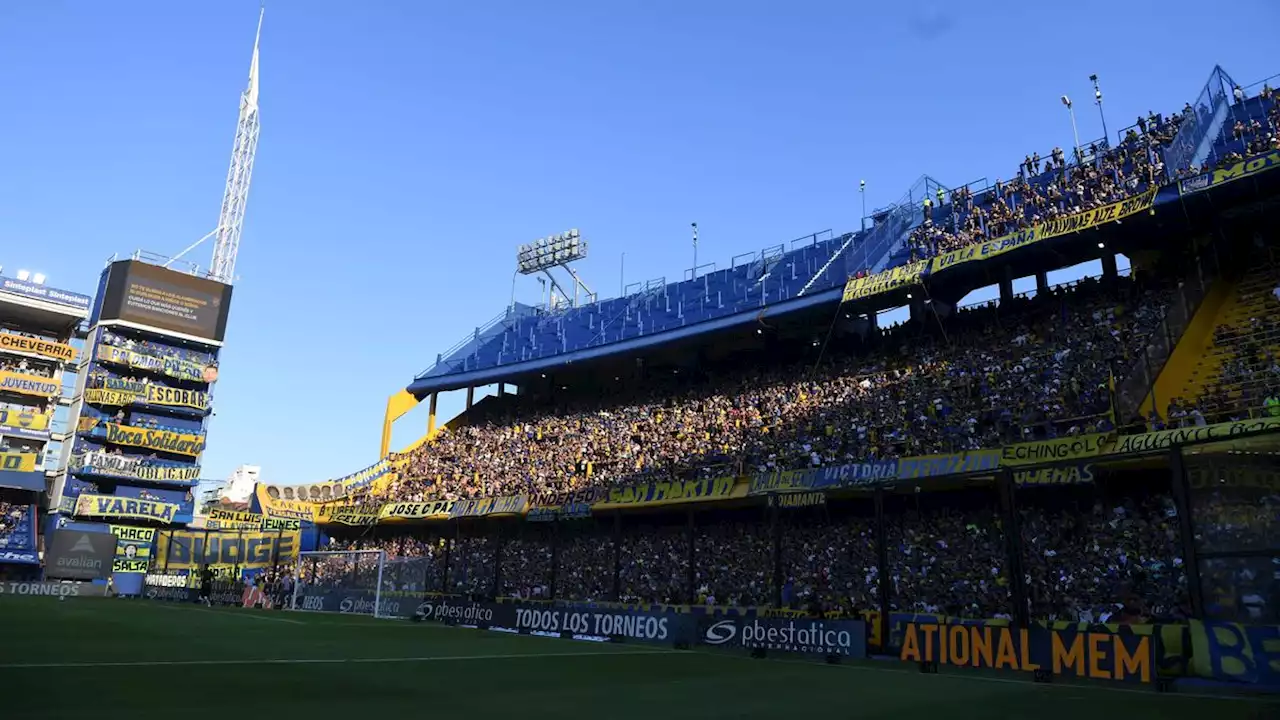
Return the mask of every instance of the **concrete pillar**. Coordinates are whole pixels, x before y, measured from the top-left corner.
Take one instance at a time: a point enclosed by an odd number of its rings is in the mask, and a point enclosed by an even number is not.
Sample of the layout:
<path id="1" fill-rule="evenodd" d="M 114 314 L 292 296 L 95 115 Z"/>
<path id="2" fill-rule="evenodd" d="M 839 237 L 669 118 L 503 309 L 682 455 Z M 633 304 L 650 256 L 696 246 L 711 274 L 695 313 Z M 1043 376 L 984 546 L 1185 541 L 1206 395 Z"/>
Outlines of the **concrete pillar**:
<path id="1" fill-rule="evenodd" d="M 1035 274 L 1037 294 L 1048 292 L 1049 288 L 1049 285 L 1047 277 L 1047 271 L 1040 271 Z"/>
<path id="2" fill-rule="evenodd" d="M 474 401 L 474 387 L 468 386 L 466 393 L 466 409 L 469 410 L 473 407 Z"/>
<path id="3" fill-rule="evenodd" d="M 1002 304 L 1009 302 L 1014 298 L 1012 278 L 1006 277 L 999 281 L 999 299 Z"/>
<path id="4" fill-rule="evenodd" d="M 438 392 L 434 392 L 430 395 L 429 404 L 428 433 L 428 437 L 434 435 L 436 428 Z"/>
<path id="5" fill-rule="evenodd" d="M 1114 280 L 1118 274 L 1116 255 L 1112 253 L 1106 253 L 1101 258 L 1104 279 Z"/>

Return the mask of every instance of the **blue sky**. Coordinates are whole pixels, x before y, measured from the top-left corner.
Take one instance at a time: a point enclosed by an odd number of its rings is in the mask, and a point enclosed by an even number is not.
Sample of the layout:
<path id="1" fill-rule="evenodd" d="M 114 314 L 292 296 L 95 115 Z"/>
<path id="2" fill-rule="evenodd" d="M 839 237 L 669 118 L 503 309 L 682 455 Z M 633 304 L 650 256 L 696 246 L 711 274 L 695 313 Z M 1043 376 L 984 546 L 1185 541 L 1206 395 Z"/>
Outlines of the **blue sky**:
<path id="1" fill-rule="evenodd" d="M 1071 143 L 1071 125 L 1058 96 L 1075 97 L 1082 139 L 1102 135 L 1088 74 L 1100 74 L 1111 133 L 1149 110 L 1171 112 L 1196 95 L 1216 62 L 1244 85 L 1280 71 L 1267 33 L 1247 30 L 1275 26 L 1280 12 L 1275 0 L 1242 0 L 1217 20 L 1208 5 L 1184 2 L 969 3 L 958 13 L 950 3 L 687 1 L 334 2 L 273 0 L 267 8 L 262 51 L 262 134 L 237 271 L 237 283 L 204 475 L 221 479 L 240 463 L 261 464 L 269 482 L 314 482 L 357 470 L 375 461 L 385 400 L 471 329 L 498 314 L 510 298 L 515 245 L 577 227 L 592 244 L 582 275 L 604 296 L 618 293 L 620 257 L 626 252 L 626 282 L 679 276 L 690 264 L 689 222 L 700 223 L 700 261 L 720 260 L 829 228 L 841 233 L 859 224 L 858 180 L 866 179 L 869 208 L 893 203 L 924 172 L 949 185 L 1011 176 L 1024 154 Z M 8 101 L 0 122 L 0 266 L 44 271 L 55 287 L 91 293 L 106 257 L 140 248 L 171 255 L 214 227 L 259 6 L 256 0 L 176 3 L 0 3 L 0 74 Z M 420 412 L 397 426 L 396 443 L 405 445 L 426 428 Z M 517 296 L 533 302 L 538 286 L 529 279 Z M 206 265 L 213 248 L 200 248 L 193 257 Z"/>

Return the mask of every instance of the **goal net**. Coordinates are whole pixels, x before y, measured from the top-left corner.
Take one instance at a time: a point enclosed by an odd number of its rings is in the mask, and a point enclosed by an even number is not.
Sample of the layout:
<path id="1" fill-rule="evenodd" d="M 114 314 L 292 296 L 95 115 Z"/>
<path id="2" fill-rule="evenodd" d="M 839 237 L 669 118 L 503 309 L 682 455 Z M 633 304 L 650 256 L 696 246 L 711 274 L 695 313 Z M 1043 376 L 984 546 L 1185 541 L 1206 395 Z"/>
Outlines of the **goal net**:
<path id="1" fill-rule="evenodd" d="M 356 550 L 352 551 L 313 551 L 300 553 L 294 575 L 295 581 L 291 607 L 296 610 L 369 615 L 377 617 L 387 616 L 383 601 L 385 552 L 380 550 Z"/>

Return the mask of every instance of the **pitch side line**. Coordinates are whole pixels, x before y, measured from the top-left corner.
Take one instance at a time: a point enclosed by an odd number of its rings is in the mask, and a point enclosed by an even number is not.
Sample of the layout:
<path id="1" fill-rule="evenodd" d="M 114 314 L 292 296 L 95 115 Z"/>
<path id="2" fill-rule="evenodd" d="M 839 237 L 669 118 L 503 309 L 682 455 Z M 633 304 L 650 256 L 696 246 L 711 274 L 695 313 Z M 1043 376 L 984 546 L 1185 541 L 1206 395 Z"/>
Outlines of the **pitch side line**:
<path id="1" fill-rule="evenodd" d="M 663 650 L 629 651 L 501 654 L 417 657 L 321 659 L 254 659 L 232 660 L 140 661 L 40 663 L 18 663 L 0 664 L 0 670 L 25 669 L 92 668 L 180 666 L 286 665 L 320 665 L 449 662 L 490 660 L 625 656 L 682 654 L 687 651 Z"/>

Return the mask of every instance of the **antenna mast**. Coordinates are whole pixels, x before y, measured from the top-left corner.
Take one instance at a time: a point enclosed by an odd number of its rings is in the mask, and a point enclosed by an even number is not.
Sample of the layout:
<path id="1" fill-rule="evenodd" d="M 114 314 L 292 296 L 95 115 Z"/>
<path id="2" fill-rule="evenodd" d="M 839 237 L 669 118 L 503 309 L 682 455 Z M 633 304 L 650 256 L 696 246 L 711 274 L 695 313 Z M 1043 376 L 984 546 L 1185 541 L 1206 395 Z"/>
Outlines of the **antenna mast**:
<path id="1" fill-rule="evenodd" d="M 234 272 L 243 226 L 246 205 L 259 136 L 259 45 L 264 7 L 260 15 L 252 56 L 247 87 L 241 97 L 239 114 L 232 155 L 218 223 L 210 275 L 213 279 L 229 284 L 234 283 Z"/>

